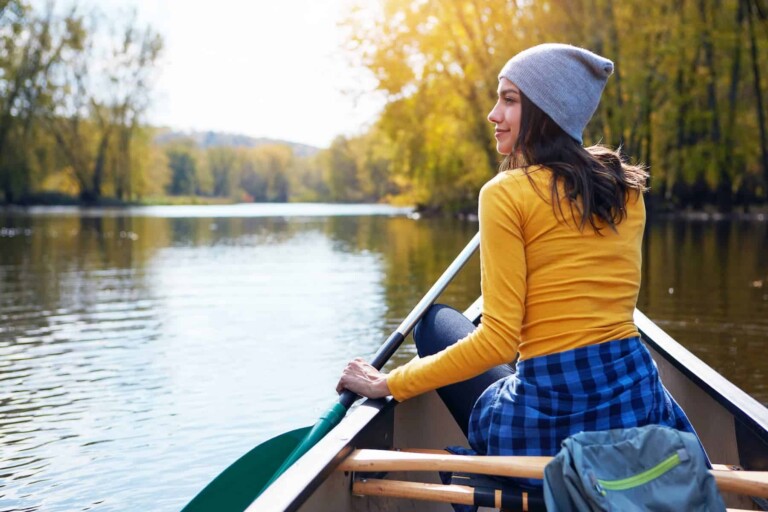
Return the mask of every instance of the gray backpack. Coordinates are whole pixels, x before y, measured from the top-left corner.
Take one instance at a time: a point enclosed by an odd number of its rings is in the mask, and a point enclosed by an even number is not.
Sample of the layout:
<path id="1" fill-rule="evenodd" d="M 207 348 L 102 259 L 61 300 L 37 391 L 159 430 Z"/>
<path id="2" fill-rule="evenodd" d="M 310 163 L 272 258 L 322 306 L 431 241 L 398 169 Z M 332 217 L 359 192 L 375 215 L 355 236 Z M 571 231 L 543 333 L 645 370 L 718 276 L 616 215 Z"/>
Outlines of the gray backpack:
<path id="1" fill-rule="evenodd" d="M 563 512 L 580 511 L 627 511 L 640 510 L 669 511 L 725 511 L 725 507 L 717 489 L 714 478 L 709 472 L 706 457 L 696 435 L 657 425 L 643 427 L 593 432 L 583 432 L 563 440 L 561 452 L 545 467 L 544 496 L 547 510 Z"/>

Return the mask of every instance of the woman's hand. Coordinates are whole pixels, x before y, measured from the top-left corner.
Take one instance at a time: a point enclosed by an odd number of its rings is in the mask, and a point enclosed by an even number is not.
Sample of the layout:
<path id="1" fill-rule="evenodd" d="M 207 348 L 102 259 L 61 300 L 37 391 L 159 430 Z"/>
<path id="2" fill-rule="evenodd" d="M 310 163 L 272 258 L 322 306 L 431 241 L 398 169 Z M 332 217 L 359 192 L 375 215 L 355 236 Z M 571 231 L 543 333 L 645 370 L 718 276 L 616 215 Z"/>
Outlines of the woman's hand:
<path id="1" fill-rule="evenodd" d="M 351 391 L 359 395 L 369 398 L 380 398 L 390 395 L 390 391 L 387 383 L 387 376 L 377 370 L 361 358 L 357 358 L 347 364 L 336 388 L 337 393 L 341 393 L 346 389 Z"/>

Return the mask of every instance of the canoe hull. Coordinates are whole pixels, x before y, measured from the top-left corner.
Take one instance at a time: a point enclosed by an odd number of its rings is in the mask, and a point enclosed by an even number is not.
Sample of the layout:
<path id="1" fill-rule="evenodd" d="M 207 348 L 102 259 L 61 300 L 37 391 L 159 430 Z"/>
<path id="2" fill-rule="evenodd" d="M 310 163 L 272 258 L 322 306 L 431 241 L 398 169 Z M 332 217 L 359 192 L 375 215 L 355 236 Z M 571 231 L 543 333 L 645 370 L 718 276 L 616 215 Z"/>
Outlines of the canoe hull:
<path id="1" fill-rule="evenodd" d="M 248 512 L 294 510 L 305 512 L 332 511 L 368 512 L 411 511 L 452 511 L 450 505 L 379 497 L 357 497 L 350 494 L 352 474 L 334 471 L 336 467 L 354 448 L 425 448 L 440 449 L 450 445 L 466 445 L 466 440 L 435 391 L 398 404 L 392 400 L 367 400 L 350 412 L 341 424 L 290 469 L 248 508 Z M 701 439 L 713 463 L 733 465 L 750 470 L 768 471 L 768 409 L 729 382 L 673 340 L 641 313 L 636 311 L 635 321 L 658 367 L 664 384 L 685 411 Z M 768 503 L 755 501 L 745 496 L 725 495 L 727 506 L 743 509 L 768 510 Z M 412 472 L 392 474 L 399 479 L 438 483 L 437 474 Z M 480 299 L 464 313 L 472 320 L 479 318 L 480 304 Z"/>

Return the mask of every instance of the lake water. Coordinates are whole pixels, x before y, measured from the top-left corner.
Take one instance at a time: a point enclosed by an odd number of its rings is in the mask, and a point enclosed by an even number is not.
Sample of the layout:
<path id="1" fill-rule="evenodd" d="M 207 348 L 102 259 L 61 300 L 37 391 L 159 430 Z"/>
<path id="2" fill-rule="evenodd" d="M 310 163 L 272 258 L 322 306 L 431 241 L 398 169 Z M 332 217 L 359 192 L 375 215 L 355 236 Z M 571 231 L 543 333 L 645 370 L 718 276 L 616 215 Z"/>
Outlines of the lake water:
<path id="1" fill-rule="evenodd" d="M 371 355 L 477 230 L 477 223 L 444 219 L 413 219 L 393 207 L 357 205 L 238 205 L 207 207 L 160 207 L 123 210 L 33 209 L 26 212 L 0 213 L 0 511 L 178 510 L 217 473 L 255 445 L 280 432 L 312 423 L 334 400 L 334 387 L 341 369 L 348 358 Z M 663 328 L 718 371 L 764 403 L 768 403 L 768 363 L 764 354 L 768 331 L 768 222 L 658 220 L 650 223 L 645 245 L 644 278 L 639 307 Z M 477 256 L 445 292 L 442 301 L 463 309 L 479 295 L 479 265 Z M 409 359 L 415 351 L 409 343 L 395 356 L 394 365 Z"/>

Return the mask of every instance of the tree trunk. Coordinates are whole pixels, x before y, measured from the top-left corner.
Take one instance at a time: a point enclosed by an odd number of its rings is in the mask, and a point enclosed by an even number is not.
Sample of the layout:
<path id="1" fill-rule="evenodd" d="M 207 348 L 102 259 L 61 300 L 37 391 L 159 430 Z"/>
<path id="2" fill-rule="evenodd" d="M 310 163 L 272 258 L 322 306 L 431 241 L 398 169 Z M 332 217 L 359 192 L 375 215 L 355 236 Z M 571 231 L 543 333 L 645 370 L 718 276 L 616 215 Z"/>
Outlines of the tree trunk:
<path id="1" fill-rule="evenodd" d="M 707 84 L 707 104 L 712 113 L 710 137 L 715 147 L 719 144 L 721 137 L 719 114 L 718 109 L 716 85 L 716 69 L 714 55 L 714 45 L 712 39 L 712 31 L 709 20 L 707 16 L 707 2 L 704 0 L 700 0 L 699 5 L 702 21 L 704 25 L 704 29 L 702 33 L 702 45 L 705 57 L 705 65 L 707 68 L 708 79 Z"/>
<path id="2" fill-rule="evenodd" d="M 739 0 L 736 18 L 736 38 L 734 49 L 728 98 L 728 108 L 726 129 L 725 133 L 724 164 L 731 166 L 733 161 L 734 129 L 736 116 L 738 93 L 738 88 L 740 80 L 742 47 L 741 28 L 743 24 L 745 8 L 745 3 L 749 0 Z"/>
<path id="3" fill-rule="evenodd" d="M 98 148 L 97 157 L 94 165 L 93 172 L 92 183 L 90 189 L 90 202 L 96 202 L 102 198 L 102 190 L 107 152 L 110 137 L 111 129 L 107 129 L 106 133 L 103 134 Z"/>
<path id="4" fill-rule="evenodd" d="M 116 197 L 120 200 L 129 199 L 132 197 L 131 179 L 132 168 L 131 151 L 131 143 L 133 135 L 136 130 L 137 124 L 135 119 L 126 125 L 126 121 L 122 120 L 122 125 L 118 127 L 118 145 L 116 159 L 116 166 L 114 174 L 114 184 Z"/>
<path id="5" fill-rule="evenodd" d="M 623 74 L 619 65 L 614 70 L 614 82 L 616 91 L 615 114 L 609 117 L 609 124 L 614 140 L 609 141 L 613 144 L 618 145 L 623 145 L 625 134 L 624 118 L 625 114 L 624 109 L 622 78 Z M 621 61 L 618 30 L 617 30 L 613 4 L 613 0 L 605 1 L 604 6 L 608 29 L 608 40 L 612 42 L 614 46 L 613 56 L 616 61 Z"/>
<path id="6" fill-rule="evenodd" d="M 766 123 L 763 105 L 762 91 L 758 56 L 754 25 L 754 18 L 757 14 L 757 7 L 756 3 L 752 3 L 747 14 L 749 33 L 754 85 L 756 97 L 758 119 L 762 161 L 764 184 L 768 185 L 768 141 L 766 137 Z M 751 0 L 744 0 L 748 2 Z"/>

